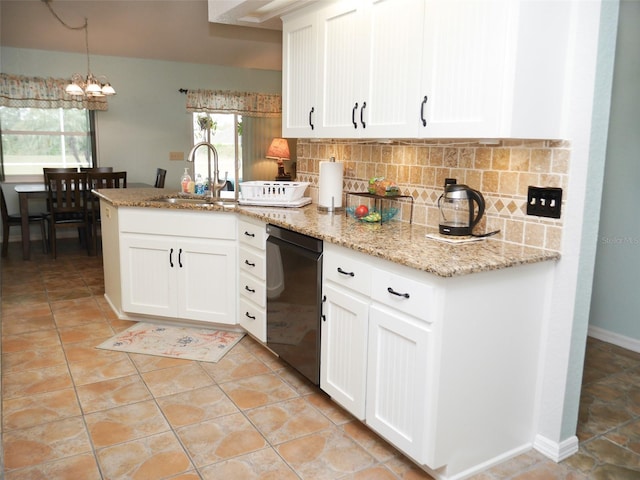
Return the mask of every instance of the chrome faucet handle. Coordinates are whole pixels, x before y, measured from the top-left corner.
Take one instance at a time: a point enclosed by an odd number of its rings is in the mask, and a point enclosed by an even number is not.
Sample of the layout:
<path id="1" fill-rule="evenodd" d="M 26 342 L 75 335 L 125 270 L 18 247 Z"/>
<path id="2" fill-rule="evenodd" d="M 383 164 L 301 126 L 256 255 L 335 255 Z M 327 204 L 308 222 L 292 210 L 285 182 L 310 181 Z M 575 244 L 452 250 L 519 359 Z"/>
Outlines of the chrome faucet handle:
<path id="1" fill-rule="evenodd" d="M 221 190 L 226 184 L 228 177 L 228 171 L 226 171 L 225 174 L 224 180 L 219 180 L 216 174 L 216 178 L 214 180 L 215 185 L 213 187 L 216 191 L 216 192 Z"/>

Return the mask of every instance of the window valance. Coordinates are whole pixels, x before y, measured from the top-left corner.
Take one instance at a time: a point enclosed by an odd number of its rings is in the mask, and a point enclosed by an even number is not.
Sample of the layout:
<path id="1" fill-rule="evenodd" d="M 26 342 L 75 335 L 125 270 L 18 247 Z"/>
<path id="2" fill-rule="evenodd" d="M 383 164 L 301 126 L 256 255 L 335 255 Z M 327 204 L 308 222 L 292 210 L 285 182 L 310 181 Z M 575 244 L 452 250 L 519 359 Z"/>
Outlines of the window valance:
<path id="1" fill-rule="evenodd" d="M 282 112 L 282 104 L 281 95 L 246 92 L 222 91 L 198 90 L 189 90 L 187 93 L 187 112 L 226 113 L 234 113 L 254 117 L 280 117 Z"/>
<path id="2" fill-rule="evenodd" d="M 68 109 L 72 108 L 94 110 L 108 110 L 107 98 L 95 98 L 77 97 L 69 95 L 65 92 L 65 88 L 69 81 L 64 79 L 32 77 L 0 73 L 0 106 L 23 108 L 63 108 Z"/>

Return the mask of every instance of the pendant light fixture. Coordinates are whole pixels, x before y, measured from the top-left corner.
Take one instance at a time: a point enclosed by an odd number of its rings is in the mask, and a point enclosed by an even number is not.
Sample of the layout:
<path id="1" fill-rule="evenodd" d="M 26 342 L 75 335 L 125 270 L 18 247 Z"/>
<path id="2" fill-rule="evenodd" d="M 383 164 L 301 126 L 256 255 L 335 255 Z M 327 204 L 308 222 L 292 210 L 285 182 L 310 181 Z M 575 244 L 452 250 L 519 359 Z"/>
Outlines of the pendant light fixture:
<path id="1" fill-rule="evenodd" d="M 71 78 L 70 83 L 66 86 L 65 91 L 67 94 L 76 96 L 99 97 L 114 95 L 116 94 L 115 90 L 104 76 L 97 77 L 91 72 L 88 37 L 88 20 L 85 16 L 84 25 L 76 27 L 71 26 L 66 23 L 56 14 L 51 5 L 52 0 L 42 0 L 56 19 L 66 28 L 72 30 L 84 30 L 85 34 L 85 44 L 87 60 L 87 74 L 85 78 L 80 73 L 74 73 Z"/>

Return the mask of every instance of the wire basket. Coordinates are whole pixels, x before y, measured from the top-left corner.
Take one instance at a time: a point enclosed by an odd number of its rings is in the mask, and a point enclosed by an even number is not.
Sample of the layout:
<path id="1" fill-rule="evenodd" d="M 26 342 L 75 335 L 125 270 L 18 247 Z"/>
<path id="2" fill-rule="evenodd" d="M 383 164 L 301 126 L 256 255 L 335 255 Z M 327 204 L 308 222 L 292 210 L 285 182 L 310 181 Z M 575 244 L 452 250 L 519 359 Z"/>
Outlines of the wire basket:
<path id="1" fill-rule="evenodd" d="M 246 200 L 264 200 L 293 201 L 301 199 L 310 183 L 308 182 L 283 182 L 250 181 L 239 183 L 240 187 L 241 197 Z"/>

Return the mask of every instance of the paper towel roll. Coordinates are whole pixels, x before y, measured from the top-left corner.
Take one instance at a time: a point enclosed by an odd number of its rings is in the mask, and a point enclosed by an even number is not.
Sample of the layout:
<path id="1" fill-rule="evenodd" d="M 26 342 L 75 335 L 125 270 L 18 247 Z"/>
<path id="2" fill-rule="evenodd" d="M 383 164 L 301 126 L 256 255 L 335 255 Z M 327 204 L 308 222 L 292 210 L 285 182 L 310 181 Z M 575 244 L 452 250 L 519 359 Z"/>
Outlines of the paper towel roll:
<path id="1" fill-rule="evenodd" d="M 343 163 L 332 161 L 320 161 L 319 172 L 319 186 L 318 205 L 320 209 L 331 211 L 342 208 L 343 172 Z"/>

